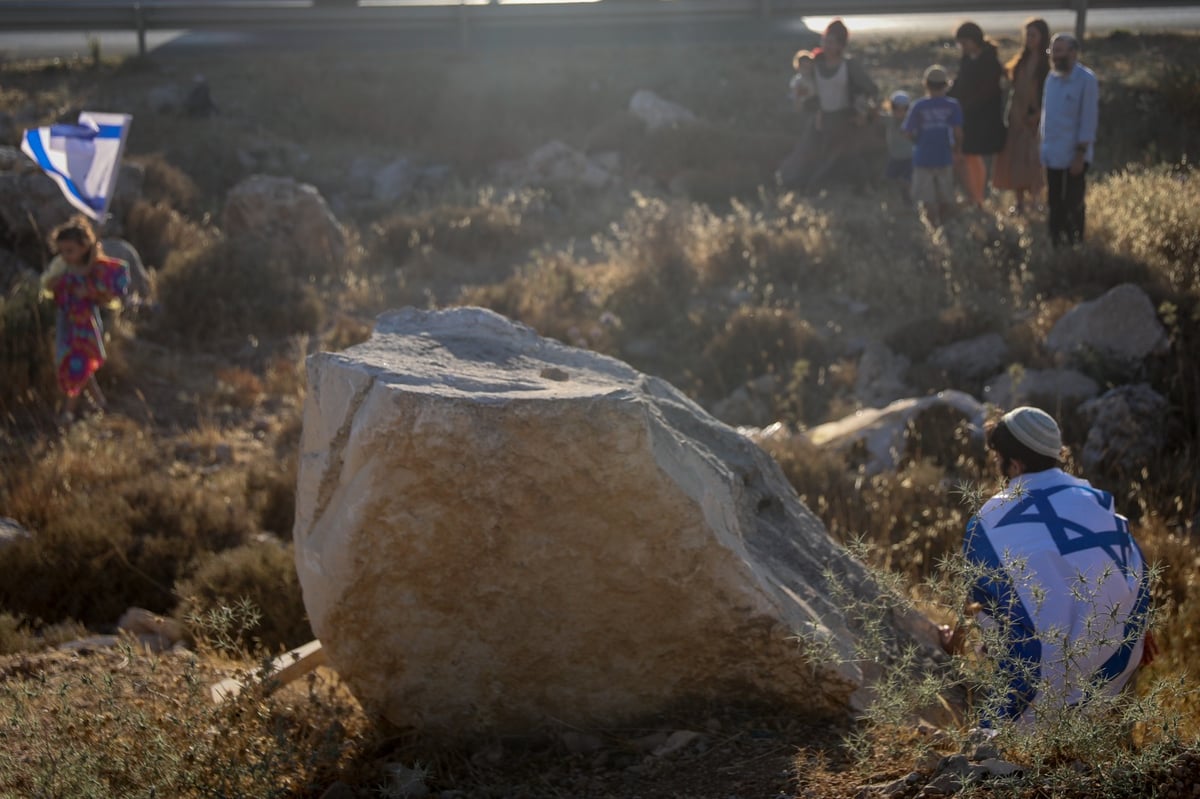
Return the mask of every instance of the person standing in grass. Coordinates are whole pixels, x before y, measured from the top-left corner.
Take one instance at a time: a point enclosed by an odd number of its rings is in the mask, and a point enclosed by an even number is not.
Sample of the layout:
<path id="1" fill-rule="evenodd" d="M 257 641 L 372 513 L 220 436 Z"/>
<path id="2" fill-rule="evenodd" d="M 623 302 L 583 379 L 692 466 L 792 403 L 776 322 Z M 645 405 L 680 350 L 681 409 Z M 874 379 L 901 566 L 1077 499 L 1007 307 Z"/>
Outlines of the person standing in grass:
<path id="1" fill-rule="evenodd" d="M 888 154 L 888 159 L 884 173 L 885 179 L 894 184 L 898 182 L 907 187 L 911 186 L 913 166 L 912 160 L 913 142 L 903 130 L 903 124 L 910 106 L 910 97 L 905 91 L 895 91 L 890 96 L 886 115 L 884 116 L 885 138 Z"/>
<path id="2" fill-rule="evenodd" d="M 1046 170 L 1048 217 L 1050 237 L 1054 245 L 1079 243 L 1084 236 L 1086 175 L 1094 156 L 1094 146 L 1098 125 L 1098 82 L 1094 73 L 1078 62 L 1079 43 L 1073 35 L 1060 33 L 1053 38 L 1050 49 L 1051 71 L 1045 82 L 1040 125 L 1041 145 L 1041 160 Z"/>
<path id="3" fill-rule="evenodd" d="M 814 111 L 819 122 L 780 167 L 776 176 L 780 185 L 810 190 L 822 187 L 838 171 L 843 181 L 861 169 L 861 159 L 855 163 L 854 156 L 864 153 L 869 145 L 867 122 L 879 90 L 861 63 L 847 53 L 849 32 L 842 19 L 835 19 L 825 28 L 819 49 L 813 51 Z"/>
<path id="4" fill-rule="evenodd" d="M 1007 684 L 985 712 L 982 727 L 1005 722 L 1032 723 L 1040 716 L 1102 697 L 1116 697 L 1142 663 L 1151 660 L 1157 649 L 1147 628 L 1150 597 L 1148 567 L 1124 517 L 1116 512 L 1112 495 L 1060 470 L 1062 443 L 1058 422 L 1042 410 L 1023 405 L 986 426 L 986 444 L 1006 484 L 968 523 L 963 547 L 971 581 L 968 602 L 981 626 L 991 631 L 986 647 Z M 952 631 L 943 627 L 941 640 L 948 651 L 962 651 L 964 627 Z"/>
<path id="5" fill-rule="evenodd" d="M 957 101 L 946 96 L 947 76 L 943 67 L 935 65 L 928 68 L 923 76 L 927 95 L 913 103 L 901 127 L 914 143 L 912 154 L 912 197 L 924 210 L 931 226 L 937 228 L 941 226 L 953 208 L 955 197 L 953 163 L 961 141 L 963 117 L 962 110 Z"/>
<path id="6" fill-rule="evenodd" d="M 1039 198 L 1045 187 L 1045 173 L 1040 160 L 1040 143 L 1038 131 L 1041 116 L 1043 88 L 1049 72 L 1048 46 L 1050 38 L 1048 25 L 1044 19 L 1036 18 L 1026 21 L 1024 28 L 1024 49 L 1005 65 L 1011 87 L 1007 118 L 1008 125 L 1005 145 L 994 164 L 993 187 L 1015 191 L 1015 203 L 1009 213 L 1019 214 L 1025 210 L 1026 197 Z"/>
<path id="7" fill-rule="evenodd" d="M 81 393 L 86 394 L 97 408 L 104 408 L 105 400 L 94 375 L 107 358 L 100 310 L 103 305 L 118 305 L 128 292 L 129 276 L 125 262 L 105 256 L 89 221 L 84 216 L 76 216 L 53 230 L 50 243 L 57 254 L 42 277 L 42 288 L 56 303 L 56 373 L 59 386 L 65 397 L 64 420 L 70 421 L 74 419 Z"/>
<path id="8" fill-rule="evenodd" d="M 984 159 L 1002 151 L 1005 142 L 1004 99 L 1001 84 L 1003 73 L 995 44 L 985 38 L 980 26 L 972 22 L 965 22 L 956 29 L 955 38 L 963 55 L 959 71 L 947 94 L 961 103 L 964 116 L 960 163 L 961 180 L 969 200 L 977 207 L 982 207 L 987 189 L 987 164 Z"/>

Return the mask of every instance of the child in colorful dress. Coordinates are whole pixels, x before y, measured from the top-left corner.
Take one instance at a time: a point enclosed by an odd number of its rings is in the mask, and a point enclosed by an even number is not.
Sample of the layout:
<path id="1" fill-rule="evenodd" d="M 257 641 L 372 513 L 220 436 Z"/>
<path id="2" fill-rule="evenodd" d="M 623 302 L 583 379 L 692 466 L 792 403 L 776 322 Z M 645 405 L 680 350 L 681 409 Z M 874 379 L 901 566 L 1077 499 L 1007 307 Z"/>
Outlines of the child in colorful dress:
<path id="1" fill-rule="evenodd" d="M 128 290 L 129 276 L 125 262 L 105 256 L 90 224 L 85 217 L 77 216 L 52 231 L 51 244 L 57 255 L 42 277 L 42 289 L 55 300 L 56 307 L 56 372 L 59 386 L 65 396 L 64 418 L 73 421 L 81 392 L 86 393 L 97 408 L 103 408 L 105 400 L 94 375 L 107 358 L 100 309 L 105 305 L 118 307 Z"/>

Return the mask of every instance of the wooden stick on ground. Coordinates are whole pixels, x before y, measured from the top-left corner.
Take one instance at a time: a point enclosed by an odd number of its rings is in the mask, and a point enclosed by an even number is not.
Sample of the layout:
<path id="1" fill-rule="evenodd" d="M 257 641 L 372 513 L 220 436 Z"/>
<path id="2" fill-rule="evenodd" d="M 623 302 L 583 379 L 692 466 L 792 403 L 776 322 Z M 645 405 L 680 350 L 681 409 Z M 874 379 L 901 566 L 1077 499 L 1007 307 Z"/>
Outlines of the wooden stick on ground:
<path id="1" fill-rule="evenodd" d="M 315 640 L 287 652 L 275 658 L 266 673 L 259 677 L 260 683 L 270 683 L 275 689 L 293 681 L 326 663 L 326 655 L 319 640 Z M 242 682 L 234 678 L 228 678 L 211 686 L 210 694 L 214 702 L 219 704 L 229 698 L 236 697 L 245 686 Z"/>

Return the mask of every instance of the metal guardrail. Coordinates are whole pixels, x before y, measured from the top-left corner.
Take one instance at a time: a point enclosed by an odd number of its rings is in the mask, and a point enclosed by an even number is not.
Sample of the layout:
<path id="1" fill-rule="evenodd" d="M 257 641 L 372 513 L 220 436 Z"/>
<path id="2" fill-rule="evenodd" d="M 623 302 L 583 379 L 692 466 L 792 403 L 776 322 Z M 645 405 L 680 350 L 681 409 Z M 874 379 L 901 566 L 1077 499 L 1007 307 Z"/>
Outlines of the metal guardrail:
<path id="1" fill-rule="evenodd" d="M 557 2 L 530 4 L 500 4 L 475 1 L 456 4 L 390 6 L 314 5 L 301 1 L 205 3 L 185 0 L 88 0 L 8 0 L 0 3 L 0 29 L 38 31 L 70 29 L 89 31 L 137 31 L 140 51 L 144 56 L 147 30 L 362 29 L 401 29 L 457 27 L 464 40 L 472 27 L 605 23 L 612 24 L 730 18 L 848 14 L 959 13 L 1007 11 L 1075 11 L 1077 35 L 1083 36 L 1088 8 L 1142 8 L 1145 4 L 1130 0 L 892 0 L 602 0 L 598 2 Z M 1154 6 L 1191 6 L 1197 3 L 1172 0 L 1154 0 Z"/>

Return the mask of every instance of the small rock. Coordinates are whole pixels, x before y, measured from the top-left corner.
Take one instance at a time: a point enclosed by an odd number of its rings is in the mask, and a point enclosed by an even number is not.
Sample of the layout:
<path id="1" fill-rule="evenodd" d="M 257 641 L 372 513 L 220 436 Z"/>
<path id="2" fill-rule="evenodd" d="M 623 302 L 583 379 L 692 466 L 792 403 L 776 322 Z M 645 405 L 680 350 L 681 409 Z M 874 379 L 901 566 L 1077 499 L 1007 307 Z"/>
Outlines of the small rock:
<path id="1" fill-rule="evenodd" d="M 677 754 L 688 746 L 702 737 L 700 733 L 688 730 L 677 730 L 671 734 L 663 744 L 655 749 L 652 753 L 655 757 L 668 757 Z"/>
<path id="2" fill-rule="evenodd" d="M 642 89 L 635 92 L 630 101 L 629 111 L 644 122 L 648 130 L 654 130 L 693 123 L 698 120 L 692 111 L 676 103 L 666 100 L 649 90 Z"/>
<path id="3" fill-rule="evenodd" d="M 970 764 L 967 758 L 961 754 L 955 754 L 946 757 L 940 763 L 938 769 L 939 775 L 946 774 L 951 774 L 961 778 L 970 773 Z"/>
<path id="4" fill-rule="evenodd" d="M 921 789 L 921 794 L 928 796 L 938 796 L 951 795 L 958 792 L 963 785 L 965 775 L 951 772 L 945 772 L 938 775 Z M 969 765 L 966 770 L 969 774 Z"/>
<path id="5" fill-rule="evenodd" d="M 166 643 L 165 649 L 184 638 L 184 632 L 182 627 L 178 622 L 151 612 L 142 608 L 130 607 L 120 618 L 117 625 L 119 629 L 129 632 L 136 636 L 158 638 L 163 639 Z"/>
<path id="6" fill-rule="evenodd" d="M 1023 769 L 1018 765 L 994 757 L 983 759 L 975 766 L 981 770 L 988 776 L 1004 777 L 1019 776 L 1023 773 Z"/>
<path id="7" fill-rule="evenodd" d="M 562 369 L 557 367 L 546 367 L 541 370 L 540 375 L 544 379 L 562 382 L 568 381 L 570 377 L 569 373 Z"/>
<path id="8" fill-rule="evenodd" d="M 658 731 L 633 740 L 629 742 L 630 747 L 636 751 L 643 752 L 650 752 L 664 745 L 668 739 L 669 735 L 666 731 Z"/>
<path id="9" fill-rule="evenodd" d="M 991 741 L 986 741 L 975 746 L 970 755 L 970 760 L 975 761 L 981 761 L 999 758 L 999 748 Z"/>

